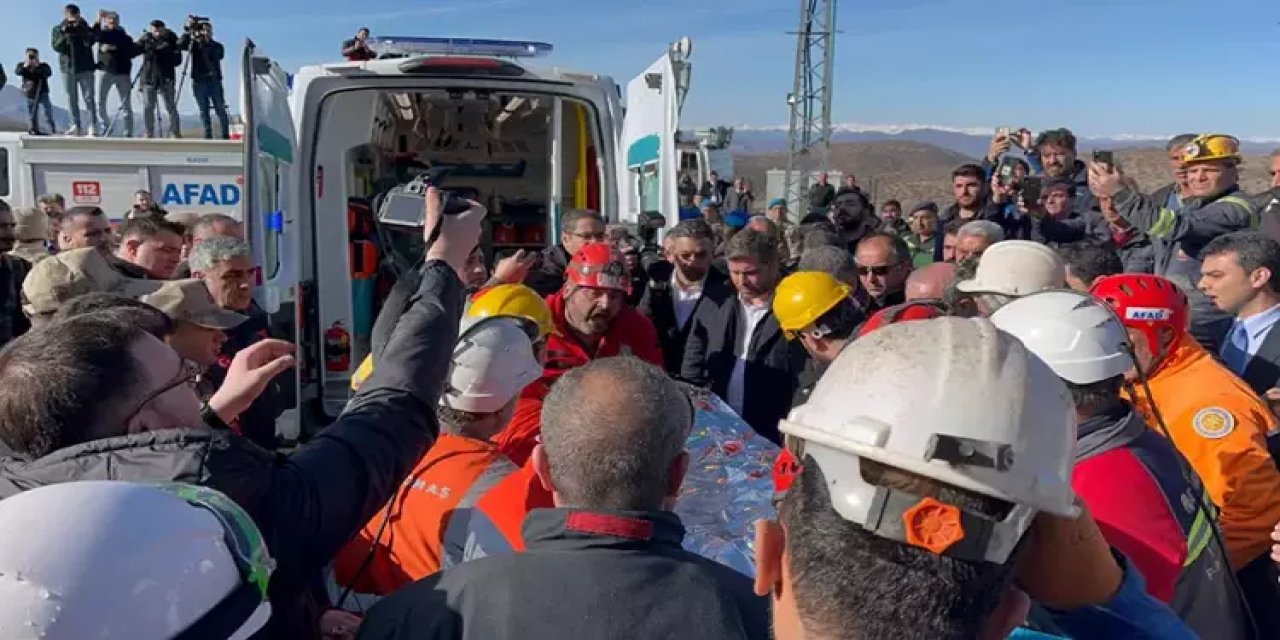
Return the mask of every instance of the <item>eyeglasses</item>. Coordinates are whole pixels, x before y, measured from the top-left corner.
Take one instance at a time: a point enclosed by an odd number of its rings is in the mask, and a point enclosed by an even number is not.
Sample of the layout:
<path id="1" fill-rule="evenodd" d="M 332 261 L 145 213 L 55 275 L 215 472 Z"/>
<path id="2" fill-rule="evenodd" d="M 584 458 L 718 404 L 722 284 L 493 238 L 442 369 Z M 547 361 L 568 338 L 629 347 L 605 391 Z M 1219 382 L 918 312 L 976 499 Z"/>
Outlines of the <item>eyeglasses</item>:
<path id="1" fill-rule="evenodd" d="M 585 240 L 603 241 L 607 238 L 607 234 L 603 232 L 598 233 L 568 233 L 568 235 Z"/>
<path id="2" fill-rule="evenodd" d="M 887 275 L 892 272 L 896 265 L 882 265 L 873 267 L 861 266 L 857 266 L 857 273 L 862 276 L 873 275 L 882 277 Z"/>
<path id="3" fill-rule="evenodd" d="M 184 631 L 175 636 L 175 640 L 194 640 L 198 638 L 229 637 L 239 631 L 268 598 L 268 584 L 276 566 L 256 525 L 248 513 L 226 496 L 209 488 L 177 483 L 156 483 L 155 487 L 213 515 L 222 527 L 225 545 L 241 577 L 241 584 Z"/>
<path id="4" fill-rule="evenodd" d="M 184 385 L 194 386 L 199 376 L 203 371 L 203 367 L 193 361 L 183 358 L 176 378 L 148 394 L 132 413 L 122 423 L 127 424 L 140 414 L 145 407 L 159 397 L 172 390 Z"/>

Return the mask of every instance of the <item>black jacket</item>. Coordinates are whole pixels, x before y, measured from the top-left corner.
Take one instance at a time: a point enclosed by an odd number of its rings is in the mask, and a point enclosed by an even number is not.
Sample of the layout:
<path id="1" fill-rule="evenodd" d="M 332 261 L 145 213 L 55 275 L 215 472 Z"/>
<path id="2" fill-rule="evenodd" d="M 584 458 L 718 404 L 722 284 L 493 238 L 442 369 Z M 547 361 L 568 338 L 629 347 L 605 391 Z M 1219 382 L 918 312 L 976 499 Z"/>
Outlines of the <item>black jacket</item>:
<path id="1" fill-rule="evenodd" d="M 27 332 L 31 325 L 22 308 L 22 285 L 32 265 L 22 258 L 12 255 L 0 254 L 0 347 Z"/>
<path id="2" fill-rule="evenodd" d="M 371 608 L 357 635 L 362 640 L 588 640 L 660 639 L 667 640 L 713 640 L 766 639 L 771 635 L 767 599 L 754 595 L 750 579 L 734 570 L 680 548 L 685 531 L 677 515 L 666 512 L 600 512 L 564 509 L 536 509 L 526 517 L 522 530 L 527 552 L 481 558 L 427 577 L 390 596 Z"/>
<path id="3" fill-rule="evenodd" d="M 666 261 L 659 261 L 649 267 L 645 293 L 636 308 L 653 322 L 663 351 L 666 372 L 674 376 L 680 376 L 685 346 L 694 316 L 706 297 L 708 291 L 718 298 L 725 292 L 732 296 L 732 287 L 724 273 L 714 267 L 710 267 L 703 285 L 703 296 L 695 304 L 694 311 L 683 328 L 677 324 L 671 280 L 675 266 Z"/>
<path id="4" fill-rule="evenodd" d="M 256 522 L 278 565 L 270 586 L 274 612 L 272 623 L 260 638 L 318 638 L 315 627 L 322 606 L 315 592 L 323 566 L 384 506 L 439 432 L 434 412 L 448 368 L 462 303 L 462 286 L 453 269 L 441 262 L 429 263 L 412 309 L 404 315 L 384 351 L 377 354 L 379 366 L 338 420 L 291 456 L 275 455 L 230 432 L 205 428 L 168 430 L 114 437 L 63 449 L 37 460 L 23 459 L 7 449 L 0 452 L 0 499 L 40 486 L 78 480 L 179 481 L 204 485 L 222 491 L 246 509 Z"/>
<path id="5" fill-rule="evenodd" d="M 565 279 L 565 272 L 571 257 L 563 245 L 557 244 L 543 249 L 539 260 L 529 272 L 525 280 L 525 284 L 536 291 L 539 295 L 546 297 L 559 291 L 563 286 Z"/>
<path id="6" fill-rule="evenodd" d="M 242 435 L 265 449 L 272 450 L 276 447 L 276 421 L 287 406 L 284 381 L 292 381 L 294 374 L 290 371 L 282 374 L 270 383 L 263 392 L 237 420 L 239 431 Z M 222 352 L 218 362 L 210 368 L 205 377 L 216 388 L 221 386 L 231 362 L 237 353 L 270 336 L 268 315 L 255 301 L 247 311 L 241 312 L 249 318 L 246 322 L 226 332 L 227 340 L 222 347 Z"/>
<path id="7" fill-rule="evenodd" d="M 94 31 L 82 17 L 73 23 L 61 22 L 53 27 L 51 33 L 51 48 L 59 54 L 60 70 L 63 74 L 93 72 L 97 68 L 93 57 Z"/>
<path id="8" fill-rule="evenodd" d="M 15 66 L 15 75 L 22 79 L 21 90 L 24 96 L 28 98 L 38 98 L 49 93 L 49 79 L 52 75 L 52 69 L 47 63 L 41 62 L 34 67 L 28 67 L 24 60 Z"/>
<path id="9" fill-rule="evenodd" d="M 215 40 L 204 40 L 193 38 L 191 32 L 185 32 L 178 41 L 178 48 L 183 51 L 188 52 L 190 56 L 190 77 L 194 80 L 222 80 L 221 64 L 225 56 L 225 50 L 223 45 Z"/>
<path id="10" fill-rule="evenodd" d="M 803 369 L 807 354 L 798 342 L 785 340 L 775 317 L 770 310 L 756 328 L 746 354 L 742 417 L 760 435 L 776 443 L 782 442 L 777 424 L 789 411 L 798 376 Z M 741 332 L 745 330 L 746 322 L 737 291 L 730 286 L 718 291 L 706 291 L 690 323 L 681 369 L 680 378 L 692 384 L 710 389 L 726 401 L 730 379 L 737 359 Z"/>
<path id="11" fill-rule="evenodd" d="M 1259 231 L 1280 243 L 1280 188 L 1274 188 L 1255 197 L 1254 202 L 1255 208 L 1259 213 L 1260 226 Z"/>
<path id="12" fill-rule="evenodd" d="M 143 63 L 141 81 L 145 86 L 156 86 L 176 80 L 176 70 L 182 63 L 182 56 L 177 37 L 173 31 L 166 29 L 158 36 L 150 32 L 143 34 L 136 42 L 137 49 L 143 57 Z"/>
<path id="13" fill-rule="evenodd" d="M 107 29 L 97 25 L 93 26 L 98 52 L 97 69 L 109 74 L 120 75 L 131 75 L 133 70 L 132 59 L 139 54 L 136 43 L 123 28 Z"/>

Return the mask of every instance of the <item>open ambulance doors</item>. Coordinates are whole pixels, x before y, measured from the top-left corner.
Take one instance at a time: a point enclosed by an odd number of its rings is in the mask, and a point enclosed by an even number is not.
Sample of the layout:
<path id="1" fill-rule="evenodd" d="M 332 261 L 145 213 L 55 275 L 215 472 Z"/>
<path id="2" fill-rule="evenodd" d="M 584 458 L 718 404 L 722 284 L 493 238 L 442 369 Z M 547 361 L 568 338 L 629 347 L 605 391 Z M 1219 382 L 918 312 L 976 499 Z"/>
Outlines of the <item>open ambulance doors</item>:
<path id="1" fill-rule="evenodd" d="M 625 110 L 618 154 L 619 217 L 622 222 L 637 223 L 644 213 L 656 211 L 664 216 L 668 230 L 679 221 L 679 189 L 681 156 L 676 144 L 680 114 L 689 86 L 691 68 L 688 59 L 692 49 L 692 42 L 684 37 L 641 74 L 630 81 L 626 87 Z"/>

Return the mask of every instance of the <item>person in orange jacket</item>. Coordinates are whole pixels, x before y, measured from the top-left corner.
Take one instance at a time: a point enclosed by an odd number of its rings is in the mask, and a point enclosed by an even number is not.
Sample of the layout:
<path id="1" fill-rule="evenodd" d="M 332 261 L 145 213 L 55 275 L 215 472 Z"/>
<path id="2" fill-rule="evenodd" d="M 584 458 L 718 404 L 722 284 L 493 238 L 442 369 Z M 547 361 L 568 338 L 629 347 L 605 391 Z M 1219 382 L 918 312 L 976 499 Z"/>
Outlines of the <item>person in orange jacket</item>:
<path id="1" fill-rule="evenodd" d="M 1167 435 L 1202 479 L 1212 500 L 1220 509 L 1219 520 L 1232 569 L 1236 572 L 1256 618 L 1280 612 L 1280 594 L 1277 590 L 1275 565 L 1269 561 L 1270 533 L 1280 517 L 1280 474 L 1266 447 L 1266 436 L 1276 429 L 1276 422 L 1265 403 L 1242 381 L 1212 357 L 1189 333 L 1189 304 L 1186 295 L 1166 278 L 1147 274 L 1124 274 L 1102 278 L 1093 285 L 1090 293 L 1112 306 L 1128 330 L 1138 366 L 1148 382 L 1143 386 L 1136 370 L 1129 373 L 1128 396 L 1152 428 L 1169 430 Z"/>

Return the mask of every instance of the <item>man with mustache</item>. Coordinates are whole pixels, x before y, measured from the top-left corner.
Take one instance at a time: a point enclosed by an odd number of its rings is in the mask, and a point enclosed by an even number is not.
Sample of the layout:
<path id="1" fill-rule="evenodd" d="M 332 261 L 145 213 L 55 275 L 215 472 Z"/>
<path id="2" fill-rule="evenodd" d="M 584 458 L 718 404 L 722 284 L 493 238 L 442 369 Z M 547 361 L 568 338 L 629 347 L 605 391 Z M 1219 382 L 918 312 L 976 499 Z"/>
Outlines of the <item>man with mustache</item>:
<path id="1" fill-rule="evenodd" d="M 647 317 L 625 304 L 631 281 L 622 255 L 613 245 L 592 241 L 574 253 L 565 271 L 565 282 L 560 291 L 546 299 L 553 316 L 555 331 L 549 336 L 546 362 L 541 382 L 548 385 L 569 370 L 586 364 L 595 359 L 623 355 L 632 355 L 658 366 L 663 366 L 663 355 L 653 323 Z"/>
<path id="2" fill-rule="evenodd" d="M 1069 129 L 1061 128 L 1045 131 L 1039 134 L 1032 149 L 1028 150 L 1027 156 L 1034 173 L 1037 165 L 1046 180 L 1070 180 L 1075 187 L 1074 211 L 1082 215 L 1096 207 L 1096 201 L 1088 187 L 1088 166 L 1077 158 L 1077 139 Z"/>

